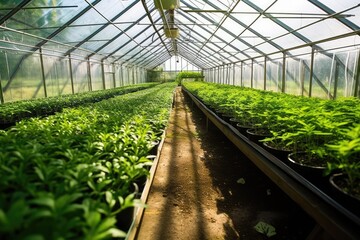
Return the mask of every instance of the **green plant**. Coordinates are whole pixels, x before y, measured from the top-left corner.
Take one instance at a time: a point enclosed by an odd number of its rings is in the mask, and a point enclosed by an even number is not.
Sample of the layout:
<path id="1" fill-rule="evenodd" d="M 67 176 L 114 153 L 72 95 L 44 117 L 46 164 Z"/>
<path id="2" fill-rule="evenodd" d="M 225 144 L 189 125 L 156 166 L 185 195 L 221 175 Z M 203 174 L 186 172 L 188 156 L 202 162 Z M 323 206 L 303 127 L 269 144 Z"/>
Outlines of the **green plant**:
<path id="1" fill-rule="evenodd" d="M 183 71 L 179 73 L 178 73 L 176 77 L 176 82 L 179 84 L 181 84 L 184 78 L 185 79 L 193 79 L 195 81 L 203 81 L 204 77 L 201 72 L 195 72 Z"/>
<path id="2" fill-rule="evenodd" d="M 0 143 L 2 150 L 0 154 L 0 191 L 4 194 L 0 194 L 0 235 L 5 239 L 72 239 L 76 238 L 87 239 L 107 239 L 126 236 L 118 222 L 118 214 L 127 208 L 141 205 L 136 197 L 136 188 L 134 184 L 138 179 L 149 174 L 148 167 L 152 163 L 147 157 L 155 139 L 159 139 L 157 133 L 162 131 L 166 124 L 171 107 L 172 95 L 175 84 L 171 83 L 116 97 L 76 108 L 68 108 L 59 113 L 41 119 L 33 118 L 21 121 L 7 131 L 0 131 Z"/>
<path id="3" fill-rule="evenodd" d="M 327 167 L 327 173 L 329 174 L 334 171 L 338 170 L 345 173 L 348 185 L 348 189 L 346 189 L 347 192 L 352 193 L 356 191 L 359 198 L 360 196 L 359 184 L 360 178 L 360 124 L 348 129 L 345 134 L 346 139 L 342 139 L 335 143 L 326 145 L 329 151 L 330 149 L 330 154 L 334 156 L 335 161 L 328 162 Z"/>

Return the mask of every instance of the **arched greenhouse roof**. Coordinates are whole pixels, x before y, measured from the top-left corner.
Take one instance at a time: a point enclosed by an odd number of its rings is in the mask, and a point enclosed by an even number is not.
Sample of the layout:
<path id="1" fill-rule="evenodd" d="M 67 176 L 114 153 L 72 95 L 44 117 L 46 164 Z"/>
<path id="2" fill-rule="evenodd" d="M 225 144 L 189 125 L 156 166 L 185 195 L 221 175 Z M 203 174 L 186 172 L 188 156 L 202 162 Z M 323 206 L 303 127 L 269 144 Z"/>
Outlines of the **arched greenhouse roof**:
<path id="1" fill-rule="evenodd" d="M 180 0 L 178 6 L 170 10 L 161 7 L 156 8 L 153 0 L 1 0 L 0 5 L 1 41 L 0 46 L 1 50 L 14 50 L 23 53 L 39 52 L 61 56 L 73 55 L 81 58 L 98 60 L 151 69 L 165 62 L 173 56 L 180 56 L 202 69 L 209 69 L 223 65 L 243 62 L 247 60 L 255 61 L 264 57 L 268 59 L 282 58 L 283 55 L 300 58 L 312 52 L 321 52 L 325 55 L 335 49 L 346 48 L 360 48 L 360 4 L 358 0 L 335 1 L 331 0 L 299 0 L 295 1 L 281 0 Z M 176 30 L 173 36 L 164 30 Z M 24 61 L 22 57 L 18 61 Z"/>
<path id="2" fill-rule="evenodd" d="M 0 97 L 1 103 L 23 99 L 44 97 L 110 88 L 148 81 L 148 71 L 157 68 L 176 72 L 191 68 L 203 72 L 206 81 L 231 84 L 295 94 L 334 99 L 338 96 L 360 96 L 360 3 L 355 0 L 336 1 L 332 0 L 299 0 L 295 1 L 277 0 L 141 0 L 2 0 L 0 4 Z"/>

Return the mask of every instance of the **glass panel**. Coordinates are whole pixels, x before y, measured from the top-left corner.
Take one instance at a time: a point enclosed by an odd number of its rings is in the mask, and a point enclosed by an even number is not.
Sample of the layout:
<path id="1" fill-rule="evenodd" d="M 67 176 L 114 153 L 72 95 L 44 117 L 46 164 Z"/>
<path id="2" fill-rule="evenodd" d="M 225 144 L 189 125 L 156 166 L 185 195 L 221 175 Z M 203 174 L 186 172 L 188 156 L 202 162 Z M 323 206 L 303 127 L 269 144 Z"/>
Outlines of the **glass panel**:
<path id="1" fill-rule="evenodd" d="M 264 90 L 264 63 L 260 63 L 262 62 L 258 63 L 254 63 L 253 70 L 253 88 L 258 89 Z"/>
<path id="2" fill-rule="evenodd" d="M 18 52 L 4 51 L 0 53 L 0 60 L 2 68 L 0 68 L 0 75 L 1 85 L 3 89 L 4 101 L 7 102 L 33 98 L 44 97 L 44 91 L 40 63 L 40 58 L 38 54 L 30 55 L 23 55 Z"/>
<path id="3" fill-rule="evenodd" d="M 45 2 L 33 1 L 25 6 L 33 9 L 24 9 L 18 12 L 6 22 L 6 26 L 14 29 L 23 31 L 37 36 L 46 37 L 55 31 L 81 11 L 89 5 L 85 1 L 79 0 L 65 0 L 61 1 L 49 1 Z M 43 7 L 49 7 L 53 6 L 56 8 L 40 8 Z M 36 7 L 40 7 L 37 10 Z"/>
<path id="4" fill-rule="evenodd" d="M 46 81 L 46 85 L 47 93 L 48 97 L 53 96 L 57 96 L 65 94 L 71 94 L 72 92 L 69 63 L 68 59 L 60 59 L 55 57 L 49 56 L 43 56 L 44 68 L 45 75 Z"/>
<path id="5" fill-rule="evenodd" d="M 314 55 L 314 69 L 312 83 L 312 91 L 311 95 L 314 97 L 327 98 L 329 94 L 328 90 L 330 89 L 329 84 L 331 87 L 331 76 L 333 71 L 332 66 L 332 62 L 331 64 L 332 59 L 325 55 L 318 53 Z"/>
<path id="6" fill-rule="evenodd" d="M 87 62 L 84 61 L 72 60 L 73 80 L 74 89 L 74 93 L 77 93 L 89 91 L 89 81 L 87 71 Z"/>
<path id="7" fill-rule="evenodd" d="M 104 64 L 104 71 L 105 81 L 105 85 L 106 89 L 110 89 L 115 87 L 114 78 L 114 72 L 111 65 L 107 64 Z"/>
<path id="8" fill-rule="evenodd" d="M 343 96 L 344 97 L 354 96 L 355 92 L 356 78 L 355 80 L 356 74 L 356 68 L 358 65 L 359 58 L 360 54 L 360 50 L 354 50 L 350 51 L 346 51 L 335 53 L 334 52 L 335 57 L 345 64 L 338 64 L 338 68 L 341 68 L 336 72 L 338 76 L 334 76 L 337 77 L 337 97 Z"/>
<path id="9" fill-rule="evenodd" d="M 303 65 L 303 61 L 296 60 L 291 58 L 287 58 L 286 61 L 286 65 L 285 86 L 285 92 L 291 94 L 298 95 L 302 95 L 302 88 L 304 83 L 304 79 L 305 75 L 304 74 L 305 68 Z"/>
<path id="10" fill-rule="evenodd" d="M 91 81 L 92 89 L 93 91 L 98 90 L 103 90 L 104 88 L 102 76 L 102 70 L 101 65 L 100 63 L 92 62 L 90 63 L 91 75 Z"/>
<path id="11" fill-rule="evenodd" d="M 353 0 L 339 1 L 319 0 L 319 2 L 321 2 L 326 6 L 333 10 L 333 11 L 338 12 L 354 7 L 354 6 L 358 6 L 359 2 L 358 0 Z M 357 7 L 352 10 L 344 12 L 344 14 L 347 14 L 354 15 L 354 16 L 349 17 L 346 19 L 354 23 L 359 26 L 360 26 L 360 16 L 359 7 Z"/>
<path id="12" fill-rule="evenodd" d="M 241 85 L 241 65 L 235 65 L 235 80 L 234 85 L 239 86 Z"/>
<path id="13" fill-rule="evenodd" d="M 251 87 L 252 85 L 251 77 L 252 73 L 252 69 L 251 65 L 252 65 L 251 61 L 247 61 L 243 63 L 243 65 L 242 72 L 243 70 L 242 79 L 242 86 L 247 87 Z"/>
<path id="14" fill-rule="evenodd" d="M 280 92 L 281 90 L 282 70 L 282 63 L 279 61 L 273 61 L 269 60 L 267 61 L 266 72 L 266 79 L 267 77 L 266 84 L 266 90 L 277 92 Z"/>

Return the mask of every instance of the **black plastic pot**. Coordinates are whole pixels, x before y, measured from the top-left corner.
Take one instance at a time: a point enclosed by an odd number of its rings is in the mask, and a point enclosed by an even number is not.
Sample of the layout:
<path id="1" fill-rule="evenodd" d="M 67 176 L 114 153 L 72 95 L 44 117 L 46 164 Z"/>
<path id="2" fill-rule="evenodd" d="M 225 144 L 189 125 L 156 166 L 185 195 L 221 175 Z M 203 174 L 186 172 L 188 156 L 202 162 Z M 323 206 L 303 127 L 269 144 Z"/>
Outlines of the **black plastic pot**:
<path id="1" fill-rule="evenodd" d="M 225 113 L 221 115 L 221 117 L 225 122 L 230 123 L 230 119 L 234 117 L 233 116 L 227 113 Z"/>
<path id="2" fill-rule="evenodd" d="M 261 144 L 264 148 L 266 150 L 276 157 L 277 158 L 282 161 L 288 163 L 287 159 L 289 154 L 293 152 L 289 150 L 281 149 L 277 148 L 270 145 L 266 142 L 265 142 Z"/>
<path id="3" fill-rule="evenodd" d="M 262 128 L 249 128 L 251 129 L 247 129 L 246 132 L 248 139 L 256 143 L 259 143 L 259 140 L 261 140 L 271 136 L 270 132 L 266 129 Z"/>
<path id="4" fill-rule="evenodd" d="M 127 208 L 126 208 L 117 214 L 116 215 L 116 224 L 118 228 L 126 232 L 129 230 L 134 220 L 135 216 L 135 207 L 129 207 Z M 140 194 L 138 185 L 135 183 L 134 182 L 131 186 L 131 190 L 130 192 L 134 193 L 136 197 Z"/>
<path id="5" fill-rule="evenodd" d="M 344 190 L 344 186 L 346 186 L 346 175 L 342 173 L 335 173 L 337 174 L 332 174 L 329 179 L 331 190 L 334 196 L 338 201 L 351 210 L 359 215 L 360 215 L 360 199 L 354 195 L 350 194 Z"/>
<path id="6" fill-rule="evenodd" d="M 304 152 L 296 152 L 288 154 L 288 158 L 289 164 L 292 168 L 305 177 L 310 179 L 311 180 L 322 181 L 326 179 L 327 182 L 327 178 L 324 176 L 324 172 L 326 168 L 326 166 L 320 166 L 315 164 L 313 165 L 306 163 L 307 164 L 301 163 L 301 159 L 308 157 L 309 157 L 308 153 Z"/>
<path id="7" fill-rule="evenodd" d="M 231 118 L 230 117 L 229 122 L 232 126 L 236 128 L 236 126 L 239 122 L 240 121 L 236 118 Z"/>
<path id="8" fill-rule="evenodd" d="M 242 134 L 246 136 L 247 136 L 247 130 L 253 128 L 253 126 L 246 125 L 242 125 L 242 123 L 237 123 L 236 126 L 237 130 Z"/>
<path id="9" fill-rule="evenodd" d="M 159 141 L 154 142 L 151 144 L 154 146 L 150 149 L 149 154 L 150 155 L 157 155 L 158 148 L 159 144 Z"/>

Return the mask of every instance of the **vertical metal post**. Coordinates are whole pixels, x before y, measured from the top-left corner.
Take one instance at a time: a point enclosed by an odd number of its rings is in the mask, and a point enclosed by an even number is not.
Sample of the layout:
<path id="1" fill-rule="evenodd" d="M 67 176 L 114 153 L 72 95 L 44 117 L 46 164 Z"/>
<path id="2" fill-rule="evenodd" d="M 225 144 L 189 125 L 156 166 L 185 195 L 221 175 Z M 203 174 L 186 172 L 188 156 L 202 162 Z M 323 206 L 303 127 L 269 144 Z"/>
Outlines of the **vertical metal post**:
<path id="1" fill-rule="evenodd" d="M 267 56 L 265 56 L 264 59 L 264 88 L 262 89 L 266 90 L 267 84 Z"/>
<path id="2" fill-rule="evenodd" d="M 3 90 L 1 82 L 1 74 L 0 76 L 0 100 L 1 104 L 4 104 L 4 99 Z"/>
<path id="3" fill-rule="evenodd" d="M 87 69 L 88 77 L 89 83 L 88 81 L 89 87 L 89 91 L 92 91 L 92 84 L 91 69 L 90 58 L 87 58 Z"/>
<path id="4" fill-rule="evenodd" d="M 240 82 L 240 86 L 243 86 L 243 62 L 241 62 L 241 71 Z"/>
<path id="5" fill-rule="evenodd" d="M 283 52 L 283 57 L 282 72 L 282 77 L 281 92 L 285 93 L 286 81 L 285 83 L 286 79 L 286 52 Z"/>
<path id="6" fill-rule="evenodd" d="M 254 73 L 253 75 L 254 70 L 253 67 L 254 63 L 254 59 L 251 59 L 251 78 L 250 76 L 251 83 L 251 87 L 252 89 L 254 85 L 253 81 L 254 83 L 254 78 L 253 80 L 254 76 Z"/>
<path id="7" fill-rule="evenodd" d="M 304 86 L 305 78 L 305 65 L 303 61 L 304 60 L 300 60 L 300 78 L 301 96 L 304 96 L 304 91 L 305 89 L 304 90 L 305 84 Z"/>
<path id="8" fill-rule="evenodd" d="M 228 84 L 231 85 L 231 66 L 233 65 L 229 64 L 228 65 L 228 70 L 227 68 L 228 74 Z"/>
<path id="9" fill-rule="evenodd" d="M 336 59 L 335 60 L 335 71 L 334 78 L 335 76 L 334 87 L 334 92 L 333 99 L 336 99 L 337 97 L 337 90 L 339 75 L 339 65 Z M 328 94 L 331 95 L 331 94 L 332 93 Z M 347 67 L 346 65 L 345 67 Z"/>
<path id="10" fill-rule="evenodd" d="M 116 88 L 116 80 L 115 71 L 116 67 L 115 69 L 115 65 L 116 64 L 112 63 L 112 68 L 113 82 L 114 88 Z"/>
<path id="11" fill-rule="evenodd" d="M 310 68 L 310 72 L 309 87 L 309 97 L 313 96 L 312 95 L 312 88 L 313 76 L 314 60 L 315 49 L 312 45 L 311 59 Z"/>
<path id="12" fill-rule="evenodd" d="M 217 83 L 221 83 L 220 80 L 220 65 L 218 68 L 218 74 Z"/>
<path id="13" fill-rule="evenodd" d="M 132 67 L 132 83 L 135 84 L 135 80 L 134 67 Z"/>
<path id="14" fill-rule="evenodd" d="M 103 86 L 103 90 L 107 89 L 106 88 L 105 79 L 105 71 L 104 62 L 102 59 L 101 63 L 102 77 Z"/>
<path id="15" fill-rule="evenodd" d="M 236 64 L 234 62 L 233 67 L 233 85 L 235 85 L 235 78 L 236 80 L 235 75 L 236 71 L 235 73 Z"/>
<path id="16" fill-rule="evenodd" d="M 41 46 L 39 49 L 40 57 L 41 72 L 42 76 L 42 80 L 44 91 L 44 96 L 47 97 L 46 79 L 44 67 L 43 54 Z"/>
<path id="17" fill-rule="evenodd" d="M 360 50 L 358 50 L 358 54 L 357 67 L 355 78 L 355 82 L 354 97 L 360 97 L 360 90 L 359 92 L 360 85 L 359 87 L 360 83 Z"/>
<path id="18" fill-rule="evenodd" d="M 72 64 L 71 55 L 69 52 L 68 58 L 69 62 L 70 78 L 71 84 L 72 94 L 76 93 L 75 92 L 74 85 L 73 73 Z"/>
<path id="19" fill-rule="evenodd" d="M 122 66 L 123 65 L 120 65 L 119 70 L 119 82 L 120 86 L 123 86 L 123 78 L 122 73 L 123 75 Z"/>

